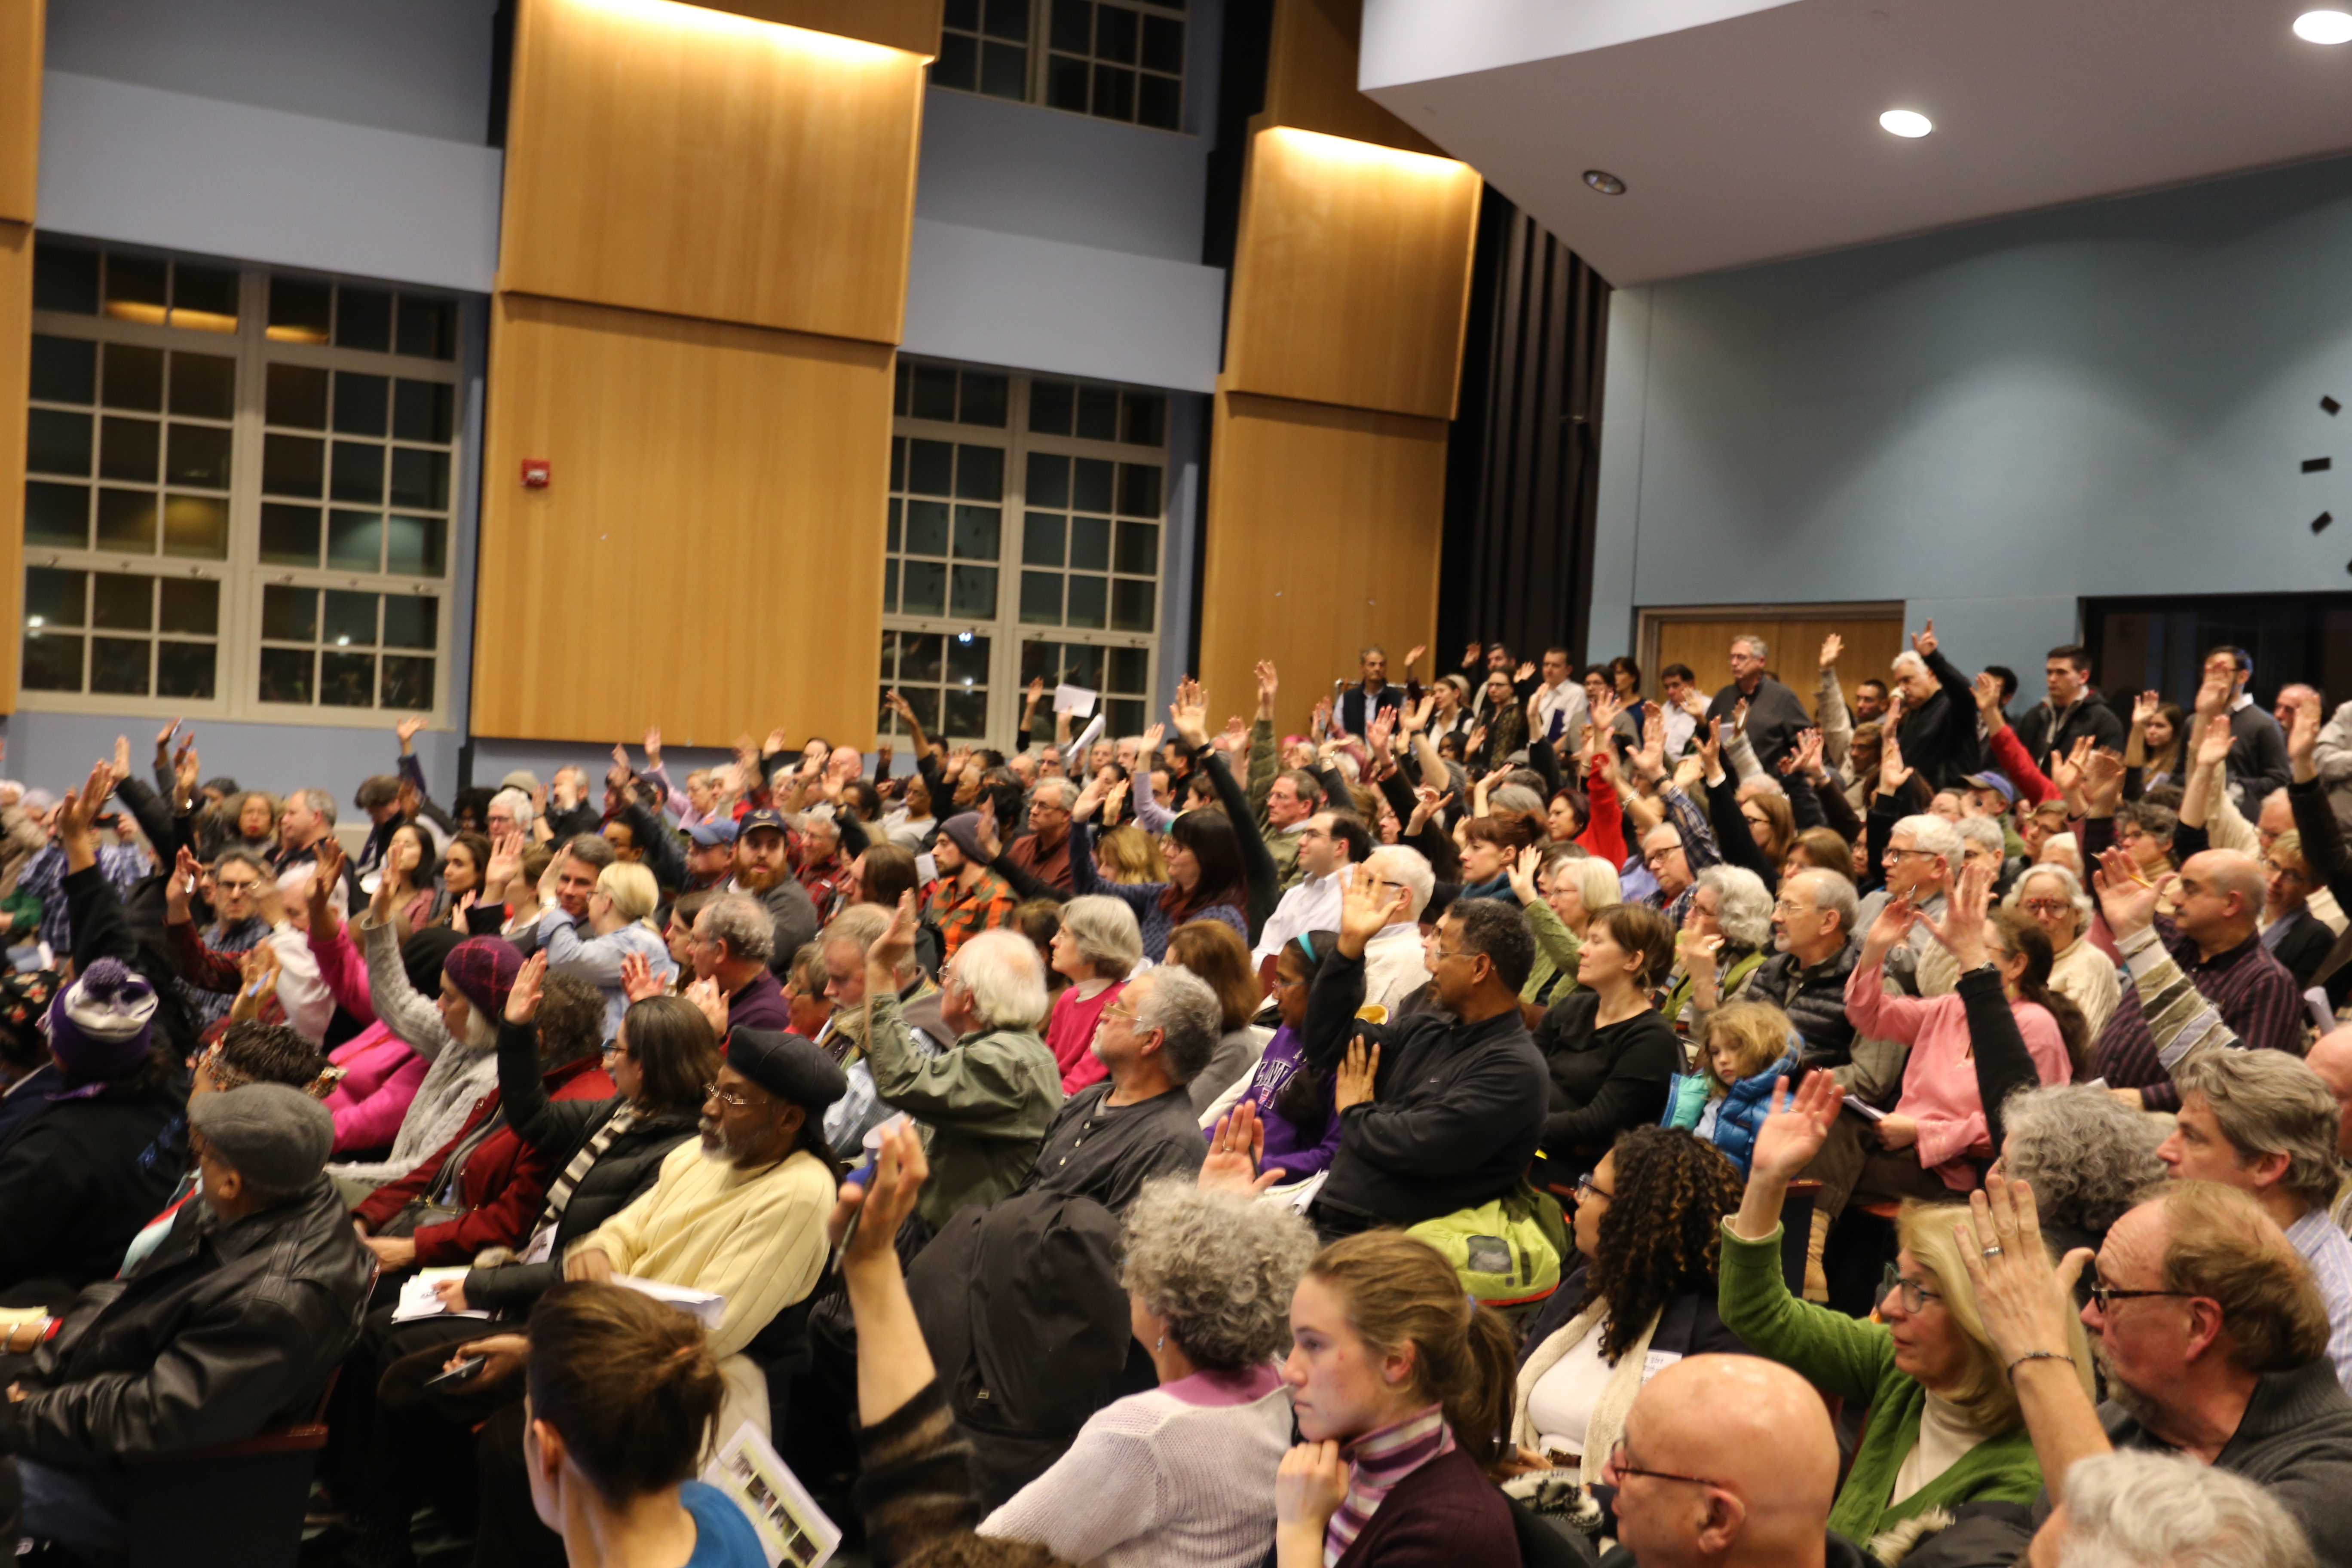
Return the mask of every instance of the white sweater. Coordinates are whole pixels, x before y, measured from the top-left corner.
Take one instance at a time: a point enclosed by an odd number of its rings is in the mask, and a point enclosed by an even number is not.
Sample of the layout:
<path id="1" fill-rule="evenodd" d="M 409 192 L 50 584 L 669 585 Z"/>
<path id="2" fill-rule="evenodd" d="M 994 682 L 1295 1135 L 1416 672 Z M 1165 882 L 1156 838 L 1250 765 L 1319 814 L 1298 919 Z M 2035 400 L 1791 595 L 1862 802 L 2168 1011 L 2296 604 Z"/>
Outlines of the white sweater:
<path id="1" fill-rule="evenodd" d="M 1275 1473 L 1289 1446 L 1292 1415 L 1287 1394 L 1270 1367 L 1239 1374 L 1203 1373 L 1114 1402 L 1089 1419 L 1065 1457 L 982 1522 L 982 1534 L 1034 1542 L 1075 1563 L 1160 1568 L 1255 1568 L 1265 1560 L 1275 1534 Z"/>

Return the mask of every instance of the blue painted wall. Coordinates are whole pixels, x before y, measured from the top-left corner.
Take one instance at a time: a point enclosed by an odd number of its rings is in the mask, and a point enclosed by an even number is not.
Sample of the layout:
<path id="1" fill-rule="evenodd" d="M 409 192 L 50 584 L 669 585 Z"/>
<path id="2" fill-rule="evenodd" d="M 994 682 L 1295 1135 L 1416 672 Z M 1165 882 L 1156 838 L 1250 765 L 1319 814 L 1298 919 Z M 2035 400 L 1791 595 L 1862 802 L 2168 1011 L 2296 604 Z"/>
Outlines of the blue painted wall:
<path id="1" fill-rule="evenodd" d="M 2308 165 L 1617 294 L 1612 307 L 1591 657 L 1629 648 L 1639 606 L 1901 599 L 1913 628 L 1930 615 L 1948 652 L 1968 668 L 2001 662 L 2031 674 L 2049 647 L 2074 638 L 2083 595 L 2351 590 L 2352 526 L 2314 537 L 2308 523 L 2325 509 L 2352 523 L 2352 412 L 2331 419 L 2317 404 L 2326 393 L 2352 405 L 2352 159 Z M 2334 457 L 2331 472 L 2303 474 L 2304 458 Z"/>

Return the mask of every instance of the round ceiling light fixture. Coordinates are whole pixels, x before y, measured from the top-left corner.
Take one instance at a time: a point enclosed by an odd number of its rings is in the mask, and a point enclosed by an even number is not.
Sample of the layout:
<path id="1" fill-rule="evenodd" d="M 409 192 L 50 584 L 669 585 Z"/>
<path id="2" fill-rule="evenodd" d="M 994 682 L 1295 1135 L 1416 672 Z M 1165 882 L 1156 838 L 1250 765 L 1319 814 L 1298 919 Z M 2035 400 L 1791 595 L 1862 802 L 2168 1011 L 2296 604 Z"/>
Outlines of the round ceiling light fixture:
<path id="1" fill-rule="evenodd" d="M 2319 45 L 2333 46 L 2352 42 L 2352 14 L 2338 10 L 2323 9 L 2307 12 L 2298 16 L 2293 25 L 2294 34 L 2305 41 Z"/>
<path id="2" fill-rule="evenodd" d="M 1933 130 L 1933 123 L 1924 115 L 1910 110 L 1894 109 L 1885 111 L 1879 118 L 1879 124 L 1889 133 L 1907 139 L 1926 138 Z"/>
<path id="3" fill-rule="evenodd" d="M 1593 169 L 1585 172 L 1582 176 L 1583 182 L 1595 191 L 1607 195 L 1616 195 L 1625 194 L 1627 187 L 1625 182 L 1617 176 L 1605 171 Z"/>

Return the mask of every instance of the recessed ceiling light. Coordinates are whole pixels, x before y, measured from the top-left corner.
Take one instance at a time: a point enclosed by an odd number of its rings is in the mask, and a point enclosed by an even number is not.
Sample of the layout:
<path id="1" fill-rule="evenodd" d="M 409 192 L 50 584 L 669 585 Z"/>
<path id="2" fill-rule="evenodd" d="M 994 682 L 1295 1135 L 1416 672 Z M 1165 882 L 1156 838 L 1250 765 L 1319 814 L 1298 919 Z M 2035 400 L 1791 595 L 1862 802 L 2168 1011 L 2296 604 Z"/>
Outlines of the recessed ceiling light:
<path id="1" fill-rule="evenodd" d="M 1582 176 L 1584 183 L 1601 194 L 1613 195 L 1624 194 L 1627 188 L 1624 182 L 1613 174 L 1601 170 L 1595 169 L 1586 171 Z"/>
<path id="2" fill-rule="evenodd" d="M 1913 110 L 1897 109 L 1885 111 L 1878 118 L 1883 130 L 1897 136 L 1911 139 L 1922 138 L 1929 134 L 1934 128 L 1932 122 L 1924 115 Z"/>
<path id="3" fill-rule="evenodd" d="M 2298 37 L 2315 44 L 2334 46 L 2352 42 L 2352 15 L 2343 11 L 2324 9 L 2307 12 L 2298 16 L 2292 26 Z"/>

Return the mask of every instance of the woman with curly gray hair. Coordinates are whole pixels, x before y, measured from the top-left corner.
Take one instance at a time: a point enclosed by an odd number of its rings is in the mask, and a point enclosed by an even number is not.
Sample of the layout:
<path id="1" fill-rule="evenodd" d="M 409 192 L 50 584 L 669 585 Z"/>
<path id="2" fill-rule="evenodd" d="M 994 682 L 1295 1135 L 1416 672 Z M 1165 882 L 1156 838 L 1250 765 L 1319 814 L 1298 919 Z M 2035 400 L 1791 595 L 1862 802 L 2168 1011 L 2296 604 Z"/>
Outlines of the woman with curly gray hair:
<path id="1" fill-rule="evenodd" d="M 2148 1190 L 2162 1184 L 2168 1172 L 2155 1152 L 2164 1132 L 2158 1121 L 2124 1105 L 2104 1089 L 2084 1084 L 2019 1089 L 2002 1104 L 2003 1138 L 1999 1166 L 2007 1179 L 2027 1183 L 2034 1195 L 2042 1234 L 2059 1258 L 2078 1246 L 2098 1249 L 2109 1227 Z"/>
<path id="2" fill-rule="evenodd" d="M 1744 995 L 1749 977 L 1771 951 L 1774 896 L 1756 872 L 1740 867 L 1715 866 L 1702 870 L 1676 941 L 1677 961 L 1661 1013 L 1686 1040 L 1704 1040 L 1706 1019 L 1719 1006 Z"/>
<path id="3" fill-rule="evenodd" d="M 1197 1189 L 1187 1178 L 1167 1178 L 1148 1186 L 1126 1215 L 1123 1284 L 1129 1294 L 1132 1330 L 1154 1363 L 1160 1387 L 1116 1401 L 1090 1418 L 1063 1458 L 982 1521 L 982 1534 L 1035 1542 L 1071 1563 L 1201 1568 L 1254 1568 L 1267 1559 L 1276 1528 L 1275 1480 L 1290 1440 L 1292 1409 L 1275 1362 L 1289 1347 L 1291 1295 L 1317 1248 L 1313 1231 L 1289 1206 Z"/>

